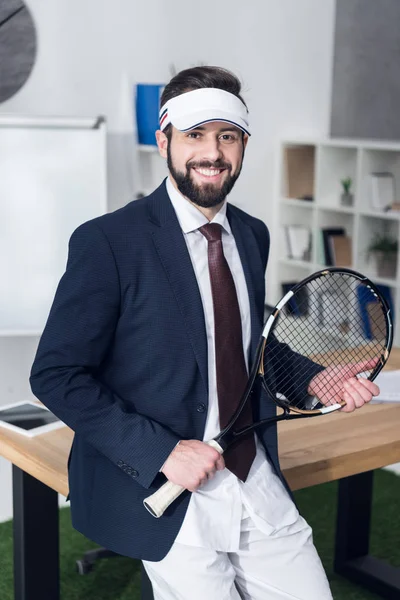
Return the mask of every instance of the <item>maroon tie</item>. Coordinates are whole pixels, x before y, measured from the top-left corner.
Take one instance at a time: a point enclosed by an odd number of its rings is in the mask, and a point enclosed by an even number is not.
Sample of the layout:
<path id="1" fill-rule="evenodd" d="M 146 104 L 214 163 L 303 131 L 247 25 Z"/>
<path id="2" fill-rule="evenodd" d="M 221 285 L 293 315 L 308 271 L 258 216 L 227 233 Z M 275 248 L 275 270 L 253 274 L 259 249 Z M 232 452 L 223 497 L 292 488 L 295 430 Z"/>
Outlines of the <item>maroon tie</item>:
<path id="1" fill-rule="evenodd" d="M 221 429 L 226 426 L 238 405 L 245 388 L 248 378 L 243 349 L 241 317 L 234 281 L 223 251 L 221 235 L 222 231 L 221 225 L 213 222 L 201 227 L 200 231 L 208 241 L 208 260 L 214 311 L 216 373 L 220 423 Z M 224 456 L 226 467 L 243 481 L 245 481 L 256 453 L 254 436 L 252 432 L 227 451 Z M 253 423 L 251 405 L 247 403 L 234 427 L 240 428 Z"/>

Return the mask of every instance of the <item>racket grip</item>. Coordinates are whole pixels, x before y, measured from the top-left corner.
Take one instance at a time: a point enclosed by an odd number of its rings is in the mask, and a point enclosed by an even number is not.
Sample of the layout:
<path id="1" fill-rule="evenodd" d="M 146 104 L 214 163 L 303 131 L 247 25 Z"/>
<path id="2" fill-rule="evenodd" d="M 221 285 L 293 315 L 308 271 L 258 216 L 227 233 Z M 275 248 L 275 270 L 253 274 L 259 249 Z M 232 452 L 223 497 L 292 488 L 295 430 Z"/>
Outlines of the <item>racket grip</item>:
<path id="1" fill-rule="evenodd" d="M 143 504 L 150 514 L 156 518 L 158 518 L 162 516 L 167 508 L 185 491 L 185 488 L 177 484 L 172 483 L 171 481 L 168 481 L 160 487 L 156 492 L 144 499 Z M 211 440 L 206 443 L 214 448 L 221 454 L 223 453 L 223 449 L 221 447 L 215 440 Z"/>

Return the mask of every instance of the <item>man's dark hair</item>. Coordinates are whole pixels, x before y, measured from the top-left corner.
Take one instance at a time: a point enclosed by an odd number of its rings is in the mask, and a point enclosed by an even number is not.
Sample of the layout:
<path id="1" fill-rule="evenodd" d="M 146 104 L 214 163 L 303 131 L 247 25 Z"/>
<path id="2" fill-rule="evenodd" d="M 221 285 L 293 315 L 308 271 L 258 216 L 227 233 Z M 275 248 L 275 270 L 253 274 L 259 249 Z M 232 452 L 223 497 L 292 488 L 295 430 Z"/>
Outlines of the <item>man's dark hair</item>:
<path id="1" fill-rule="evenodd" d="M 198 66 L 181 71 L 175 75 L 165 87 L 161 96 L 160 107 L 173 98 L 187 92 L 203 88 L 217 88 L 228 92 L 238 97 L 247 108 L 247 106 L 240 94 L 241 90 L 241 82 L 233 73 L 226 69 L 214 66 Z M 170 123 L 164 131 L 170 141 L 172 130 Z"/>

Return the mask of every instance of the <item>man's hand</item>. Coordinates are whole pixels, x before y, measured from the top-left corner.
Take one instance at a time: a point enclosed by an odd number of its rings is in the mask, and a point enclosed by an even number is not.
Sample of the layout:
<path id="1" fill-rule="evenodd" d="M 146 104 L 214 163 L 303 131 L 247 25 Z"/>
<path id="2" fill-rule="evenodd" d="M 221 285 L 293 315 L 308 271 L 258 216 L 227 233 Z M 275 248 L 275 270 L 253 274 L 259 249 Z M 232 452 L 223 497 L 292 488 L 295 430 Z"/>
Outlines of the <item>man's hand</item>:
<path id="1" fill-rule="evenodd" d="M 173 450 L 164 464 L 161 470 L 170 481 L 179 485 L 192 492 L 195 491 L 208 480 L 212 478 L 217 470 L 223 470 L 225 466 L 224 460 L 218 451 L 205 443 L 197 440 L 182 440 Z"/>
<path id="2" fill-rule="evenodd" d="M 346 365 L 339 367 L 328 367 L 322 371 L 311 380 L 308 389 L 309 394 L 317 397 L 322 404 L 329 405 L 345 401 L 346 403 L 340 410 L 344 412 L 351 412 L 369 402 L 373 396 L 379 395 L 380 391 L 378 386 L 365 378 L 358 378 L 354 376 L 360 373 L 373 369 L 376 365 L 379 359 L 374 359 Z"/>

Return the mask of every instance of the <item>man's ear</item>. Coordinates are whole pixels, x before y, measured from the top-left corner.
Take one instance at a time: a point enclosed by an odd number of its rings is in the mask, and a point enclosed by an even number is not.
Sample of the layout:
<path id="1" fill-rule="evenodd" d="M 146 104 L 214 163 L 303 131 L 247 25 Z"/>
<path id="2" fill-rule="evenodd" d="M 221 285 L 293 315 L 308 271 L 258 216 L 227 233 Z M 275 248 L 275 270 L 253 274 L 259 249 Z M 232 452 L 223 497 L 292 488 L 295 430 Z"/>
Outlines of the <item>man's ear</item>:
<path id="1" fill-rule="evenodd" d="M 162 130 L 157 130 L 155 133 L 157 144 L 161 157 L 166 158 L 167 158 L 168 139 L 164 132 L 160 131 Z"/>
<path id="2" fill-rule="evenodd" d="M 243 139 L 243 148 L 245 149 L 247 145 L 249 138 L 250 137 L 246 134 L 244 134 Z"/>

